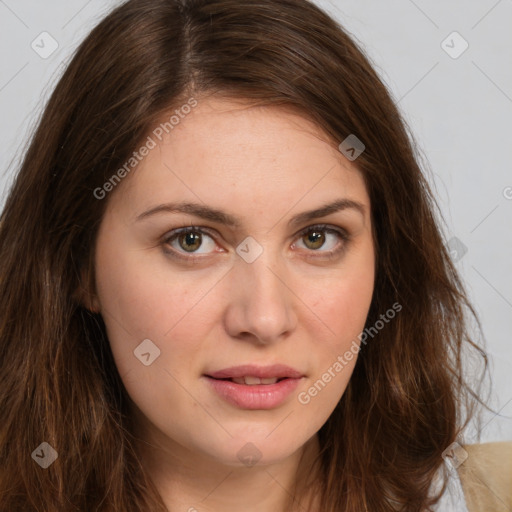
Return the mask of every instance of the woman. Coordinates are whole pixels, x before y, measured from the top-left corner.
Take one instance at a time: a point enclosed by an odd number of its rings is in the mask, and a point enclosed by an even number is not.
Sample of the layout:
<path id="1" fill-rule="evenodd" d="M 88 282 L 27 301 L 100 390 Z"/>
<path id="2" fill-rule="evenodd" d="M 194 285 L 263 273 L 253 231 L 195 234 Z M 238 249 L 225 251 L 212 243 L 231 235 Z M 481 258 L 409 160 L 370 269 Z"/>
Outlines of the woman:
<path id="1" fill-rule="evenodd" d="M 0 330 L 1 363 L 0 484 L 2 510 L 89 511 L 229 510 L 290 511 L 434 510 L 449 478 L 443 461 L 472 414 L 475 397 L 462 372 L 461 357 L 466 350 L 487 361 L 466 330 L 466 314 L 475 315 L 442 241 L 433 198 L 395 105 L 365 56 L 339 25 L 307 0 L 130 0 L 109 14 L 82 43 L 53 93 L 5 205 L 0 232 L 1 317 Z"/>

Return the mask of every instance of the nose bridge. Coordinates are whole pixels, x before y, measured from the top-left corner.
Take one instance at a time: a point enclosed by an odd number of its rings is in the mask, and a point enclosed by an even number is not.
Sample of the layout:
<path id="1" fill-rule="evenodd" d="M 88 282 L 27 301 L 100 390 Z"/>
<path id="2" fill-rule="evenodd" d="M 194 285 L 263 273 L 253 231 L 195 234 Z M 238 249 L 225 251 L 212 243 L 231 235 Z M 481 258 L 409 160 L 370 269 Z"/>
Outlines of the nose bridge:
<path id="1" fill-rule="evenodd" d="M 287 300 L 286 293 L 287 290 L 283 283 L 284 279 L 283 273 L 283 265 L 276 264 L 276 258 L 270 256 L 266 257 L 262 255 L 257 260 L 250 264 L 244 263 L 240 263 L 241 271 L 244 277 L 243 280 L 248 285 L 245 291 L 251 298 L 258 299 L 262 299 L 263 305 L 270 302 L 275 303 L 283 303 Z"/>
<path id="2" fill-rule="evenodd" d="M 262 341 L 272 341 L 293 328 L 294 322 L 294 315 L 293 296 L 286 284 L 286 267 L 281 260 L 278 251 L 263 247 L 253 240 L 248 240 L 247 245 L 241 244 L 236 250 L 242 256 L 235 262 L 236 267 L 234 272 L 235 288 L 232 305 L 236 312 L 231 318 L 235 319 L 231 325 L 239 333 L 232 333 L 237 335 L 243 332 L 251 333 Z M 245 253 L 239 249 L 246 249 Z"/>

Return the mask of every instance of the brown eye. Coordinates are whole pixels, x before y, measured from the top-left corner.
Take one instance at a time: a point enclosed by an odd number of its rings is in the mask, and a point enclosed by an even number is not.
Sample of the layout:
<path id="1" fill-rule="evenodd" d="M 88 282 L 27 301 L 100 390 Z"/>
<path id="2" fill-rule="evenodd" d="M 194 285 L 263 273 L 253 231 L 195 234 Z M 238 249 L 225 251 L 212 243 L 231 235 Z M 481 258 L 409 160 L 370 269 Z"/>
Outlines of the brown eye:
<path id="1" fill-rule="evenodd" d="M 203 255 L 214 252 L 216 244 L 212 237 L 201 228 L 191 227 L 182 228 L 172 231 L 163 241 L 167 253 L 175 253 L 176 255 L 193 254 L 201 254 Z"/>
<path id="2" fill-rule="evenodd" d="M 317 230 L 313 230 L 308 233 L 301 238 L 304 240 L 306 246 L 310 249 L 316 250 L 321 248 L 325 242 L 326 237 L 321 231 Z"/>
<path id="3" fill-rule="evenodd" d="M 202 240 L 202 236 L 194 232 L 181 233 L 177 238 L 179 246 L 188 252 L 193 252 L 197 250 L 201 245 Z"/>
<path id="4" fill-rule="evenodd" d="M 306 249 L 306 257 L 331 258 L 342 254 L 350 240 L 349 234 L 344 229 L 330 227 L 326 225 L 315 225 L 302 230 L 299 234 L 299 239 L 294 245 Z"/>

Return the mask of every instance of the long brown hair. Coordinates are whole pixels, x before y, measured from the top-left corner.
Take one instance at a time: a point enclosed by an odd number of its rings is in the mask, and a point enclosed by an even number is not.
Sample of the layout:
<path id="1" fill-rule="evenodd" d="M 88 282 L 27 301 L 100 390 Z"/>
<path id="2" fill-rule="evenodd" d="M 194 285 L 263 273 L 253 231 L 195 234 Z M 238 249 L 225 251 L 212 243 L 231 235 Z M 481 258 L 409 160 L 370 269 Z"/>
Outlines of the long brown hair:
<path id="1" fill-rule="evenodd" d="M 113 10 L 81 44 L 51 96 L 8 196 L 0 223 L 0 510 L 5 511 L 166 511 L 136 452 L 127 406 L 128 398 L 115 367 L 101 316 L 89 311 L 82 303 L 81 290 L 95 291 L 93 262 L 96 234 L 109 197 L 98 199 L 96 193 L 134 153 L 162 115 L 202 94 L 215 93 L 260 104 L 291 107 L 317 123 L 337 145 L 353 133 L 366 145 L 356 162 L 365 180 L 371 200 L 377 257 L 376 283 L 367 325 L 371 327 L 394 302 L 404 307 L 362 350 L 345 394 L 319 433 L 322 512 L 425 510 L 436 501 L 429 488 L 442 463 L 442 453 L 466 425 L 477 397 L 463 375 L 462 356 L 467 347 L 487 365 L 485 354 L 471 338 L 466 319 L 476 317 L 442 240 L 437 207 L 408 132 L 394 102 L 364 54 L 340 26 L 308 0 L 130 0 Z M 43 471 L 30 454 L 45 441 L 59 454 L 51 466 Z"/>

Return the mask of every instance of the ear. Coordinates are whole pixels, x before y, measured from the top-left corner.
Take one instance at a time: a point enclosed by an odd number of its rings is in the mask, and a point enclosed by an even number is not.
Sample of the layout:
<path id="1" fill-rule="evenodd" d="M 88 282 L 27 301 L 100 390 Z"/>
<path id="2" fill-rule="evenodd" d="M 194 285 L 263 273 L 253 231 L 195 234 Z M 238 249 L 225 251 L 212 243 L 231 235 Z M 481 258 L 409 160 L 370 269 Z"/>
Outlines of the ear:
<path id="1" fill-rule="evenodd" d="M 94 280 L 90 277 L 94 274 L 84 267 L 81 272 L 79 285 L 72 296 L 77 302 L 88 310 L 93 313 L 99 313 L 101 310 L 100 304 L 96 293 Z"/>

